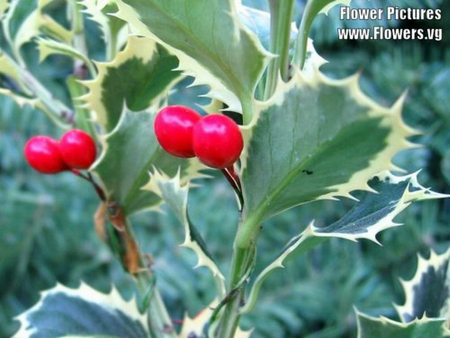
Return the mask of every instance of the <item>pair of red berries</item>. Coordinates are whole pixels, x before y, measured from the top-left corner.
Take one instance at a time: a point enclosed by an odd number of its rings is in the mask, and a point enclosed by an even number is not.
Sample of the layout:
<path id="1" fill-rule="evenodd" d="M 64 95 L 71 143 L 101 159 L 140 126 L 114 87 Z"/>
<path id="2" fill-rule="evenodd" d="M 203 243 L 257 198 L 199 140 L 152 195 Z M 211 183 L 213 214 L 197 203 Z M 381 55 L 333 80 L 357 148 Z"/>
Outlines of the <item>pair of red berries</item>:
<path id="1" fill-rule="evenodd" d="M 154 125 L 156 137 L 162 148 L 172 155 L 178 157 L 185 158 L 189 158 L 197 156 L 201 162 L 213 168 L 222 169 L 230 167 L 238 160 L 243 148 L 243 138 L 238 126 L 232 119 L 224 115 L 210 115 L 203 117 L 195 111 L 187 107 L 174 105 L 175 106 L 169 106 L 161 110 L 156 117 Z"/>
<path id="2" fill-rule="evenodd" d="M 96 146 L 92 137 L 84 131 L 75 129 L 67 132 L 62 136 L 60 142 L 48 136 L 36 136 L 31 138 L 26 144 L 24 150 L 25 157 L 30 166 L 37 171 L 44 174 L 55 174 L 66 170 L 81 169 L 87 169 L 94 163 L 96 156 Z"/>

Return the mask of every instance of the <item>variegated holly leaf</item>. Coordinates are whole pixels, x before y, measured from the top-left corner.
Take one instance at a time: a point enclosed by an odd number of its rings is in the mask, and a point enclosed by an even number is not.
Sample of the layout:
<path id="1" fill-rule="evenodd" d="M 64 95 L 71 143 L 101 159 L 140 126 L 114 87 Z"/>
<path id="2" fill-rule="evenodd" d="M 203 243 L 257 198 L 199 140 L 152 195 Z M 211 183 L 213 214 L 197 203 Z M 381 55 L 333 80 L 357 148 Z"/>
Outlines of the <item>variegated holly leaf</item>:
<path id="1" fill-rule="evenodd" d="M 323 13 L 327 14 L 330 9 L 339 4 L 348 6 L 351 0 L 308 0 L 303 13 L 299 29 L 298 39 L 297 40 L 296 55 L 294 55 L 294 64 L 298 65 L 303 67 L 305 60 L 307 52 L 307 46 L 309 34 L 312 24 L 315 18 L 318 14 Z"/>
<path id="2" fill-rule="evenodd" d="M 402 98 L 391 109 L 380 106 L 363 94 L 358 85 L 358 75 L 342 80 L 331 80 L 315 70 L 314 76 L 305 76 L 298 71 L 288 83 L 280 82 L 274 95 L 269 101 L 257 103 L 255 109 L 256 113 L 252 124 L 243 128 L 247 149 L 241 157 L 242 165 L 242 180 L 245 202 L 243 215 L 248 215 L 241 230 L 243 245 L 248 241 L 250 234 L 264 220 L 294 206 L 320 199 L 333 199 L 339 196 L 349 196 L 351 191 L 368 189 L 367 181 L 383 170 L 395 169 L 391 162 L 392 157 L 398 152 L 410 146 L 406 138 L 414 133 L 402 121 L 401 116 Z"/>
<path id="3" fill-rule="evenodd" d="M 41 37 L 36 39 L 37 44 L 39 52 L 39 61 L 41 62 L 51 55 L 54 54 L 64 55 L 69 57 L 83 61 L 85 65 L 89 68 L 91 74 L 96 74 L 95 69 L 92 63 L 88 57 L 68 44 L 51 39 Z"/>
<path id="4" fill-rule="evenodd" d="M 55 39 L 69 44 L 71 41 L 73 36 L 72 32 L 60 24 L 48 15 L 44 13 L 44 8 L 54 0 L 39 0 L 36 9 L 32 11 L 30 15 L 23 22 L 12 40 L 12 47 L 14 50 L 16 56 L 20 56 L 20 49 L 22 45 L 31 41 L 35 36 L 45 35 Z"/>
<path id="5" fill-rule="evenodd" d="M 178 57 L 180 61 L 179 69 L 196 78 L 196 84 L 205 84 L 211 87 L 209 95 L 227 104 L 232 111 L 242 111 L 241 104 L 251 111 L 251 102 L 257 83 L 261 76 L 269 59 L 269 54 L 264 50 L 256 36 L 245 27 L 239 20 L 234 0 L 213 1 L 205 0 L 192 1 L 186 0 L 117 0 L 119 8 L 118 16 L 129 23 L 136 34 L 155 38 Z"/>
<path id="6" fill-rule="evenodd" d="M 400 317 L 403 322 L 410 322 L 422 317 L 433 318 L 448 319 L 450 315 L 450 271 L 449 267 L 450 257 L 450 249 L 440 256 L 432 251 L 428 260 L 419 256 L 417 269 L 413 278 L 408 281 L 402 281 L 403 288 L 405 293 L 405 304 L 401 306 L 397 305 L 396 308 Z"/>
<path id="7" fill-rule="evenodd" d="M 33 307 L 22 314 L 17 318 L 22 326 L 12 338 L 36 338 L 40 337 L 53 338 L 69 336 L 102 337 L 148 337 L 150 333 L 148 327 L 146 315 L 140 313 L 135 299 L 126 302 L 115 288 L 108 294 L 101 293 L 82 283 L 78 289 L 70 289 L 59 284 L 55 287 L 42 293 L 40 301 Z"/>
<path id="8" fill-rule="evenodd" d="M 89 19 L 97 23 L 102 33 L 103 39 L 105 40 L 105 44 L 115 51 L 118 51 L 122 45 L 123 36 L 127 33 L 126 23 L 116 17 L 108 14 L 117 12 L 117 6 L 113 1 L 83 0 L 78 3 L 84 7 L 83 12 L 87 14 Z"/>
<path id="9" fill-rule="evenodd" d="M 357 312 L 358 330 L 358 338 L 390 337 L 401 338 L 423 338 L 428 337 L 433 338 L 450 337 L 448 330 L 445 327 L 445 319 L 426 318 L 418 319 L 408 323 L 400 323 L 384 317 L 376 318 Z"/>
<path id="10" fill-rule="evenodd" d="M 29 98 L 18 94 L 8 89 L 0 88 L 0 94 L 7 96 L 14 100 L 20 107 L 23 107 L 24 105 L 28 105 L 34 108 L 38 108 L 45 111 L 45 107 L 41 104 L 39 100 L 34 98 Z"/>
<path id="11" fill-rule="evenodd" d="M 189 180 L 201 167 L 197 159 L 184 159 L 173 157 L 162 149 L 157 142 L 153 127 L 156 109 L 151 112 L 131 112 L 125 109 L 115 129 L 109 134 L 102 137 L 103 149 L 101 156 L 93 166 L 92 170 L 96 172 L 103 184 L 108 200 L 117 202 L 122 208 L 126 216 L 146 209 L 155 208 L 162 202 L 160 196 L 154 191 L 140 189 L 148 182 L 149 173 L 156 168 L 172 178 L 180 170 L 183 183 Z"/>
<path id="12" fill-rule="evenodd" d="M 120 118 L 124 101 L 132 111 L 139 111 L 158 103 L 160 99 L 166 96 L 169 90 L 180 77 L 180 72 L 172 71 L 178 64 L 176 57 L 168 53 L 162 46 L 157 44 L 154 40 L 147 38 L 130 37 L 126 49 L 119 53 L 113 61 L 105 63 L 96 63 L 98 70 L 98 75 L 95 79 L 83 82 L 89 89 L 89 93 L 81 99 L 86 101 L 86 107 L 92 110 L 96 116 L 96 120 L 108 132 L 114 129 Z"/>
<path id="13" fill-rule="evenodd" d="M 177 175 L 171 179 L 165 177 L 157 171 L 155 171 L 147 185 L 142 189 L 155 192 L 161 197 L 184 227 L 185 233 L 185 240 L 181 246 L 189 248 L 194 251 L 197 256 L 198 260 L 196 267 L 205 267 L 209 269 L 215 279 L 219 297 L 224 297 L 225 293 L 224 276 L 220 271 L 208 250 L 206 244 L 201 235 L 190 219 L 188 214 L 187 207 L 188 194 L 189 188 L 188 184 L 181 186 L 180 176 Z"/>
<path id="14" fill-rule="evenodd" d="M 386 171 L 376 175 L 369 183 L 369 188 L 374 192 L 361 192 L 355 193 L 353 197 L 359 201 L 346 215 L 336 222 L 323 228 L 317 228 L 311 225 L 311 229 L 314 236 L 323 237 L 337 237 L 355 241 L 362 238 L 368 239 L 379 244 L 376 237 L 379 232 L 386 229 L 400 225 L 394 222 L 394 218 L 413 202 L 423 200 L 443 198 L 449 197 L 449 195 L 436 193 L 424 187 L 418 183 L 417 176 L 418 173 L 404 176 L 395 176 Z"/>
<path id="15" fill-rule="evenodd" d="M 376 175 L 369 183 L 370 191 L 359 191 L 355 193 L 358 201 L 341 219 L 323 228 L 316 228 L 312 222 L 301 234 L 290 241 L 279 256 L 268 266 L 262 271 L 255 281 L 243 312 L 248 312 L 254 307 L 263 282 L 275 269 L 283 267 L 287 261 L 296 257 L 327 239 L 335 237 L 342 238 L 354 241 L 364 238 L 378 243 L 376 236 L 380 231 L 400 225 L 393 221 L 396 216 L 414 201 L 447 197 L 447 195 L 435 193 L 417 183 L 417 174 L 402 176 L 395 176 L 388 172 L 383 172 Z"/>

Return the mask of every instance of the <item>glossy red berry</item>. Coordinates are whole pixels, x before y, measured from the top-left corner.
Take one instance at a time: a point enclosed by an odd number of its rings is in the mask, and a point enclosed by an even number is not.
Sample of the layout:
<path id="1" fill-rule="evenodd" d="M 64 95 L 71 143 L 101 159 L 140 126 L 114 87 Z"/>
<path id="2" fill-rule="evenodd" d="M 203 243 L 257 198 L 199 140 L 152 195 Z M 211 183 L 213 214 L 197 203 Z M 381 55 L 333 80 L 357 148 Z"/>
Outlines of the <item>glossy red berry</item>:
<path id="1" fill-rule="evenodd" d="M 64 160 L 70 168 L 75 169 L 88 169 L 92 165 L 96 158 L 96 145 L 92 137 L 87 133 L 81 130 L 74 129 L 67 132 L 63 135 L 60 141 L 60 150 Z"/>
<path id="2" fill-rule="evenodd" d="M 162 148 L 170 154 L 177 157 L 186 158 L 194 157 L 195 155 L 192 145 L 192 135 L 194 125 L 201 119 L 201 115 L 195 111 L 185 106 L 174 105 L 163 108 L 156 117 L 154 124 L 155 135 Z"/>
<path id="3" fill-rule="evenodd" d="M 237 161 L 243 149 L 243 138 L 238 126 L 232 119 L 224 115 L 210 115 L 203 118 L 195 125 L 193 133 L 193 148 L 196 155 L 201 162 L 213 168 L 222 169 L 229 167 Z"/>
<path id="4" fill-rule="evenodd" d="M 31 167 L 37 171 L 44 174 L 55 174 L 67 169 L 67 166 L 60 152 L 59 145 L 57 141 L 50 137 L 46 136 L 35 136 L 28 140 L 24 148 L 24 154 L 25 158 Z"/>

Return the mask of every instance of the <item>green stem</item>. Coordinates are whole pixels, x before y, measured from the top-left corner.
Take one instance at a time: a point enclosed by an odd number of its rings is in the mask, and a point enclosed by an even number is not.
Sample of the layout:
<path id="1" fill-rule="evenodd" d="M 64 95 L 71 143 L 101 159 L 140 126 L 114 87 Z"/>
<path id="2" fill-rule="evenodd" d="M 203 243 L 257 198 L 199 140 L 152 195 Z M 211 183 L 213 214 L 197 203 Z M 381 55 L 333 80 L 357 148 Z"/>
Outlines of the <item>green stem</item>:
<path id="1" fill-rule="evenodd" d="M 253 100 L 250 98 L 244 97 L 246 98 L 240 98 L 240 101 L 242 105 L 243 123 L 244 125 L 248 125 L 252 120 L 253 116 Z"/>
<path id="2" fill-rule="evenodd" d="M 259 231 L 255 231 L 250 241 L 249 245 L 245 248 L 239 248 L 235 242 L 233 253 L 230 279 L 228 295 L 229 298 L 223 311 L 217 333 L 217 338 L 233 338 L 238 327 L 241 315 L 240 310 L 245 303 L 245 294 L 248 278 L 252 269 L 255 259 L 256 241 Z"/>
<path id="3" fill-rule="evenodd" d="M 148 305 L 147 309 L 149 318 L 148 317 L 151 330 L 156 338 L 176 338 L 177 336 L 170 317 L 160 294 L 155 285 L 155 277 L 141 251 L 132 228 L 127 219 L 125 222 L 125 230 L 130 238 L 134 241 L 139 257 L 139 266 L 140 270 L 137 274 L 132 274 L 136 281 L 141 294 L 144 297 L 150 293 L 148 300 Z"/>
<path id="4" fill-rule="evenodd" d="M 84 29 L 82 6 L 81 4 L 74 0 L 70 0 L 68 9 L 69 11 L 68 16 L 72 23 L 72 27 L 73 37 L 72 41 L 73 47 L 83 55 L 88 56 L 88 52 L 85 34 Z M 93 78 L 96 74 L 96 70 L 91 62 L 85 64 L 82 60 L 76 59 L 74 61 L 74 73 L 79 75 L 83 80 L 87 77 L 85 73 L 85 66 L 89 69 L 90 74 Z"/>
<path id="5" fill-rule="evenodd" d="M 298 66 L 300 69 L 303 68 L 305 62 L 307 51 L 307 45 L 309 33 L 312 23 L 315 17 L 318 13 L 316 4 L 314 4 L 314 1 L 308 1 L 302 16 L 297 38 L 296 43 L 293 60 L 293 64 Z"/>
<path id="6" fill-rule="evenodd" d="M 59 100 L 42 85 L 34 76 L 25 69 L 21 68 L 20 70 L 23 83 L 25 84 L 27 88 L 32 92 L 34 96 L 40 100 L 42 105 L 41 107 L 44 112 L 57 124 L 62 128 L 69 129 L 73 123 L 73 110 L 66 106 L 63 102 Z"/>
<path id="7" fill-rule="evenodd" d="M 117 53 L 117 34 L 116 34 L 113 32 L 111 32 L 110 36 L 110 40 L 107 44 L 106 49 L 106 60 L 109 61 L 113 60 L 115 57 Z"/>
<path id="8" fill-rule="evenodd" d="M 274 92 L 278 81 L 278 76 L 280 75 L 282 80 L 286 82 L 289 78 L 289 46 L 291 27 L 291 21 L 293 13 L 294 4 L 294 0 L 269 0 L 271 16 L 271 34 L 270 51 L 278 56 L 270 62 L 267 73 L 264 99 L 268 99 Z"/>

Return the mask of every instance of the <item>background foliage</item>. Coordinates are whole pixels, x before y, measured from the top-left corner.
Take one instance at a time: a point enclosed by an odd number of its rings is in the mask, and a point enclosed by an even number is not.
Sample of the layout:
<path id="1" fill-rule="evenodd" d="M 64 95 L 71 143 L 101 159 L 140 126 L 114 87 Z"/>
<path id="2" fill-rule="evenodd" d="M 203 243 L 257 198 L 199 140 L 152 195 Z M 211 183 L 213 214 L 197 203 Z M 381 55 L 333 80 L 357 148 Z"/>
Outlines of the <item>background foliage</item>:
<path id="1" fill-rule="evenodd" d="M 10 336 L 19 326 L 11 319 L 36 302 L 40 291 L 51 287 L 58 281 L 69 286 L 76 286 L 81 279 L 96 288 L 107 291 L 113 282 L 128 297 L 133 291 L 133 283 L 122 271 L 107 248 L 95 235 L 91 218 L 99 202 L 91 187 L 70 174 L 47 176 L 36 173 L 27 166 L 22 156 L 22 149 L 27 139 L 36 134 L 43 134 L 59 137 L 61 132 L 40 112 L 18 107 L 9 100 L 1 97 L 0 105 L 0 337 Z M 380 235 L 383 248 L 368 242 L 353 243 L 336 239 L 317 247 L 307 255 L 289 263 L 286 269 L 268 278 L 255 312 L 244 318 L 244 325 L 251 328 L 257 321 L 258 331 L 255 337 L 345 337 L 354 335 L 356 323 L 352 305 L 367 314 L 397 317 L 391 304 L 403 302 L 398 276 L 409 280 L 415 267 L 417 252 L 427 256 L 430 247 L 440 253 L 450 246 L 450 206 L 448 200 L 435 200 L 413 205 L 396 220 L 405 224 Z M 314 23 L 313 36 L 318 52 L 331 62 L 322 69 L 329 75 L 340 78 L 361 71 L 363 89 L 378 101 L 390 106 L 407 88 L 408 95 L 403 116 L 408 123 L 424 133 L 413 141 L 426 146 L 403 153 L 396 158 L 396 163 L 411 172 L 424 168 L 420 175 L 421 182 L 439 192 L 450 193 L 450 89 L 450 37 L 445 34 L 450 26 L 450 15 L 437 22 L 384 22 L 379 24 L 395 27 L 439 27 L 444 29 L 444 40 L 440 42 L 406 41 L 337 41 L 336 28 L 344 25 L 364 27 L 368 22 L 341 22 L 336 7 L 328 17 L 322 16 Z M 177 247 L 182 241 L 182 229 L 171 214 L 147 213 L 135 216 L 134 223 L 142 246 L 155 257 L 159 285 L 175 319 L 181 319 L 186 310 L 192 316 L 212 300 L 207 287 L 210 277 L 202 270 L 191 270 L 196 261 L 187 250 Z M 219 264 L 229 259 L 238 214 L 232 192 L 222 177 L 212 172 L 214 178 L 200 181 L 202 188 L 194 189 L 190 195 L 189 212 L 208 241 Z M 318 225 L 332 222 L 352 204 L 349 200 L 344 203 L 320 202 L 294 209 L 264 224 L 259 246 L 261 267 L 277 254 L 277 249 L 314 218 Z M 51 56 L 44 64 L 38 64 L 34 44 L 23 47 L 36 75 L 57 94 L 67 97 L 62 85 L 67 74 L 67 59 Z M 202 89 L 186 89 L 184 82 L 171 98 L 172 102 L 192 104 L 195 97 Z M 441 0 L 425 1 L 407 1 L 408 8 L 438 7 L 445 13 L 450 11 L 450 2 Z M 373 1 L 353 0 L 351 6 L 383 8 L 388 5 L 406 6 L 406 1 L 397 0 Z M 98 30 L 90 21 L 86 21 L 91 57 L 98 59 Z M 266 1 L 250 0 L 243 3 L 259 8 L 267 8 Z M 297 13 L 301 13 L 305 1 L 297 1 Z M 52 9 L 58 18 L 62 7 L 58 4 Z"/>

